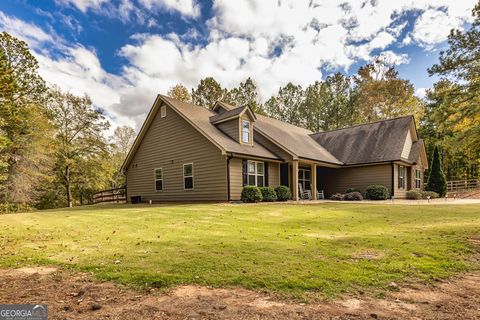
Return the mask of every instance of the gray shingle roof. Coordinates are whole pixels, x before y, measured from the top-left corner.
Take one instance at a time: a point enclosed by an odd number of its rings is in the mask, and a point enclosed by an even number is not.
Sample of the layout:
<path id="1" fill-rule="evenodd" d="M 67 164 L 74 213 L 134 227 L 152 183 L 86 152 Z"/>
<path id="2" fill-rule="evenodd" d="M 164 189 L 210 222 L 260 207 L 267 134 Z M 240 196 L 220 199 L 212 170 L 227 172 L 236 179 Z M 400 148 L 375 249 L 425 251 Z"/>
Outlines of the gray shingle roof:
<path id="1" fill-rule="evenodd" d="M 412 143 L 412 145 L 409 156 L 409 161 L 413 162 L 417 162 L 420 156 L 420 153 L 421 151 L 424 147 L 424 141 L 421 139 L 418 140 Z"/>
<path id="2" fill-rule="evenodd" d="M 220 122 L 223 120 L 231 118 L 237 117 L 241 114 L 247 109 L 248 109 L 248 106 L 245 106 L 236 108 L 217 114 L 216 114 L 210 117 L 210 122 L 214 123 L 215 124 Z M 252 117 L 256 117 L 253 115 L 253 111 L 252 113 Z"/>
<path id="3" fill-rule="evenodd" d="M 216 113 L 204 107 L 199 106 L 170 98 L 166 96 L 160 95 L 161 99 L 165 101 L 188 120 L 192 122 L 195 127 L 210 139 L 216 142 L 223 149 L 228 152 L 236 153 L 260 157 L 275 159 L 279 159 L 277 156 L 267 149 L 254 141 L 253 146 L 239 143 L 225 134 L 210 122 L 210 117 L 216 115 Z"/>
<path id="4" fill-rule="evenodd" d="M 323 146 L 338 159 L 348 165 L 355 164 L 370 163 L 387 161 L 400 160 L 407 133 L 413 118 L 412 116 L 406 116 L 397 118 L 335 130 L 316 133 L 311 135 L 313 139 Z"/>
<path id="5" fill-rule="evenodd" d="M 255 128 L 262 133 L 279 144 L 298 157 L 318 161 L 341 165 L 341 162 L 321 145 L 309 136 L 313 133 L 309 130 L 299 127 L 274 119 L 261 115 L 257 115 L 257 120 L 255 123 Z"/>

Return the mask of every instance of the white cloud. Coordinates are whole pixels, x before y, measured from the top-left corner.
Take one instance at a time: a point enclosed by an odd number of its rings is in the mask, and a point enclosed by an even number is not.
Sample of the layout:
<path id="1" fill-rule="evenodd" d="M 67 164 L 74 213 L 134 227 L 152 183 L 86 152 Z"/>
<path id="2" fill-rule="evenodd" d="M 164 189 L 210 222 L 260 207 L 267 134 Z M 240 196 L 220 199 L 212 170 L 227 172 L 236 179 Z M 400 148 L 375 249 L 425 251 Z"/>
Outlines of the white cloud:
<path id="1" fill-rule="evenodd" d="M 165 9 L 171 11 L 177 11 L 183 15 L 189 17 L 198 17 L 200 14 L 200 5 L 194 0 L 138 0 L 146 9 L 151 10 Z"/>
<path id="2" fill-rule="evenodd" d="M 422 99 L 426 97 L 426 91 L 430 88 L 417 88 L 415 91 L 414 95 L 419 98 Z"/>
<path id="3" fill-rule="evenodd" d="M 56 3 L 66 5 L 72 5 L 84 13 L 90 9 L 95 10 L 96 10 L 100 9 L 102 5 L 108 2 L 110 0 L 56 0 Z"/>
<path id="4" fill-rule="evenodd" d="M 127 44 L 118 49 L 118 54 L 127 61 L 117 76 L 104 70 L 94 50 L 77 44 L 66 45 L 55 36 L 34 25 L 0 13 L 0 25 L 21 38 L 26 39 L 36 51 L 42 76 L 48 81 L 77 94 L 87 93 L 97 105 L 103 108 L 117 124 L 136 124 L 137 130 L 157 93 L 165 93 L 171 85 L 181 83 L 194 88 L 203 77 L 212 76 L 224 86 L 231 88 L 250 76 L 257 82 L 261 95 L 266 99 L 290 81 L 305 86 L 325 76 L 320 70 L 342 69 L 347 70 L 351 65 L 360 61 L 371 61 L 377 54 L 396 65 L 409 63 L 409 56 L 395 51 L 393 44 L 432 46 L 444 40 L 451 26 L 460 27 L 468 20 L 476 0 L 461 1 L 435 0 L 362 1 L 348 0 L 341 5 L 334 1 L 306 0 L 215 0 L 213 6 L 213 16 L 207 23 L 209 32 L 206 44 L 192 45 L 190 39 L 197 39 L 202 36 L 194 29 L 183 35 L 136 34 L 125 40 Z M 114 13 L 124 21 L 135 19 L 151 26 L 161 22 L 153 20 L 148 11 L 166 10 L 179 13 L 184 17 L 192 18 L 200 16 L 200 8 L 197 0 L 121 0 Z M 101 13 L 113 5 L 105 0 L 56 0 L 77 7 L 80 11 L 96 10 Z M 419 13 L 411 32 L 405 35 L 408 25 L 404 13 L 413 11 Z M 51 55 L 51 50 L 56 50 L 56 55 Z"/>
<path id="5" fill-rule="evenodd" d="M 95 11 L 96 13 L 111 17 L 119 17 L 122 21 L 127 22 L 131 20 L 131 16 L 136 17 L 141 23 L 150 21 L 144 17 L 148 15 L 148 11 L 155 11 L 166 10 L 172 12 L 178 12 L 186 17 L 198 17 L 200 13 L 200 5 L 194 0 L 138 0 L 138 4 L 132 0 L 118 0 L 118 4 L 114 3 L 109 0 L 56 0 L 57 4 L 68 6 L 72 6 L 85 13 L 90 10 Z"/>
<path id="6" fill-rule="evenodd" d="M 53 37 L 34 24 L 27 23 L 14 17 L 8 16 L 0 11 L 0 25 L 1 29 L 8 31 L 12 35 L 25 41 L 32 47 L 36 48 L 43 43 L 48 42 L 53 42 Z"/>
<path id="7" fill-rule="evenodd" d="M 457 29 L 461 27 L 465 21 L 465 20 L 459 17 L 449 17 L 448 13 L 440 10 L 426 10 L 417 20 L 415 24 L 414 29 L 411 36 L 413 40 L 425 47 L 431 49 L 436 44 L 446 40 L 450 30 L 454 28 Z"/>

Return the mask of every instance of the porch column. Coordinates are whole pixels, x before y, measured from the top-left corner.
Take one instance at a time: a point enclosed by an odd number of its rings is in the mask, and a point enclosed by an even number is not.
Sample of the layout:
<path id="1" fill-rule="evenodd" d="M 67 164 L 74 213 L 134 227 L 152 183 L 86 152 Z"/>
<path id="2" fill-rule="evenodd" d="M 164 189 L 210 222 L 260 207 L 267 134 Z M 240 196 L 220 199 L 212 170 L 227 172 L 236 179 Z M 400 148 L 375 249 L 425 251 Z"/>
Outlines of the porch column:
<path id="1" fill-rule="evenodd" d="M 312 198 L 313 200 L 317 200 L 317 163 L 316 165 L 315 163 L 311 165 L 311 170 L 312 188 Z"/>
<path id="2" fill-rule="evenodd" d="M 292 199 L 295 201 L 299 201 L 298 186 L 298 161 L 293 161 L 292 164 L 292 176 L 293 174 L 292 181 L 292 185 L 293 183 L 292 190 Z"/>

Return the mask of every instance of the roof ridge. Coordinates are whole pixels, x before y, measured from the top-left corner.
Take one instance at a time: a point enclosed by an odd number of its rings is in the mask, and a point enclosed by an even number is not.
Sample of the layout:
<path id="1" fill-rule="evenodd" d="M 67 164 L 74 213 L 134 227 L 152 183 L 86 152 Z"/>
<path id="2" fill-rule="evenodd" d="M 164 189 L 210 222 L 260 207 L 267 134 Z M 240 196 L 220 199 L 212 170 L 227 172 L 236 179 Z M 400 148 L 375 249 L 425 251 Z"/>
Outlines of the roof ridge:
<path id="1" fill-rule="evenodd" d="M 374 121 L 371 122 L 354 125 L 342 128 L 327 130 L 313 133 L 312 135 L 313 135 L 330 132 L 344 130 L 358 127 L 363 126 L 370 125 L 378 123 L 392 121 L 404 118 L 408 118 L 409 117 L 413 118 L 413 115 L 404 115 L 406 116 L 401 116 L 393 118 L 386 119 Z"/>

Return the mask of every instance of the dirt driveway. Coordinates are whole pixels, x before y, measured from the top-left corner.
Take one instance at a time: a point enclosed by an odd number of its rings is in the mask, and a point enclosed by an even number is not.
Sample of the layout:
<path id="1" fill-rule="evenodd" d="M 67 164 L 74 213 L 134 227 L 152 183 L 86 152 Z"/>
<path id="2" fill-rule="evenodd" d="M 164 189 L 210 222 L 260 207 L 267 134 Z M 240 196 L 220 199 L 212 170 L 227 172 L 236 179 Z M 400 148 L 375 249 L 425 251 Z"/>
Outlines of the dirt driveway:
<path id="1" fill-rule="evenodd" d="M 480 319 L 480 273 L 470 273 L 445 281 L 437 282 L 435 286 L 415 285 L 399 288 L 382 299 L 369 297 L 367 295 L 347 296 L 340 300 L 329 302 L 304 304 L 279 300 L 270 294 L 242 289 L 212 289 L 194 286 L 183 286 L 175 288 L 166 293 L 137 291 L 108 282 L 99 282 L 89 274 L 58 270 L 54 268 L 38 267 L 40 268 L 0 269 L 0 303 L 47 303 L 49 308 L 49 319 L 245 319 L 476 319 Z"/>

